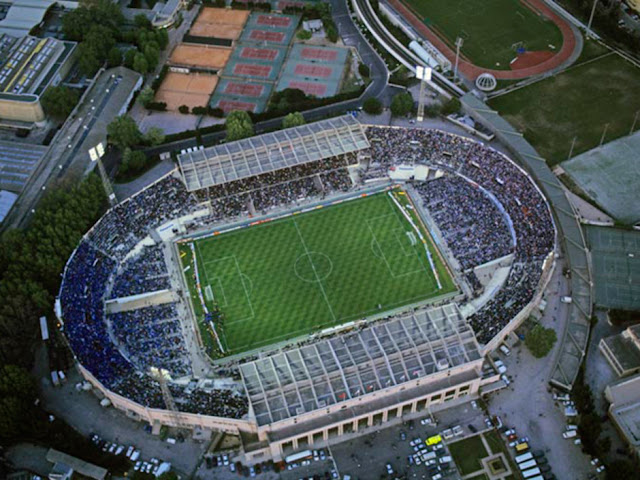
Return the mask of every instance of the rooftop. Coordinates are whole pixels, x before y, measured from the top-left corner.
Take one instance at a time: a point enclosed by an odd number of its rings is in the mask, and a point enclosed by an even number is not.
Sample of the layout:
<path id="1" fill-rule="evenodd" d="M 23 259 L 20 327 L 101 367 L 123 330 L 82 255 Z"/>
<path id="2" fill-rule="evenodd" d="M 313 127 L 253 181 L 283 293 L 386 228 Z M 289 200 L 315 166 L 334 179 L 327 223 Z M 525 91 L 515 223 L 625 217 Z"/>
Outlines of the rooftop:
<path id="1" fill-rule="evenodd" d="M 348 334 L 321 341 L 289 351 L 276 353 L 240 366 L 241 375 L 258 424 L 265 425 L 375 392 L 471 362 L 481 358 L 474 334 L 454 303 L 411 314 Z"/>
<path id="2" fill-rule="evenodd" d="M 249 177 L 360 150 L 369 146 L 364 130 L 358 121 L 350 114 L 301 126 L 264 134 L 183 154 L 178 157 L 183 178 L 188 190 L 192 191 Z"/>
<path id="3" fill-rule="evenodd" d="M 631 339 L 619 334 L 602 339 L 604 343 L 605 343 L 620 365 L 623 371 L 628 371 L 640 367 L 640 351 Z"/>
<path id="4" fill-rule="evenodd" d="M 610 412 L 627 439 L 627 441 L 636 447 L 640 447 L 640 375 L 636 375 L 611 384 L 607 388 L 607 397 L 611 402 Z"/>
<path id="5" fill-rule="evenodd" d="M 0 93 L 18 95 L 41 94 L 44 89 L 60 66 L 72 51 L 75 43 L 59 41 L 53 38 L 41 38 L 26 36 L 19 38 L 0 33 Z"/>

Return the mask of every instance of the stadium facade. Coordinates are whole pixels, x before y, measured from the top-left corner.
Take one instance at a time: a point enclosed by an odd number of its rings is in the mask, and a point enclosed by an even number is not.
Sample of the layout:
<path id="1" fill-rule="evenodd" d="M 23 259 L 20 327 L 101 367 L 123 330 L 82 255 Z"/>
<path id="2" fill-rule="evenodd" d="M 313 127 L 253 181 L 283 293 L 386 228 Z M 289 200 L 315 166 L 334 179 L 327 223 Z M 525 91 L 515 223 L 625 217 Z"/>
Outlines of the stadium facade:
<path id="1" fill-rule="evenodd" d="M 83 239 L 66 266 L 55 309 L 82 375 L 98 393 L 132 418 L 152 425 L 157 432 L 162 425 L 199 430 L 217 430 L 241 436 L 246 463 L 279 459 L 298 449 L 341 441 L 374 426 L 430 414 L 500 387 L 501 378 L 486 357 L 539 303 L 552 272 L 556 235 L 548 204 L 528 175 L 504 155 L 470 140 L 442 132 L 373 127 L 366 129 L 350 115 L 185 154 L 179 156 L 180 168 L 109 210 Z M 456 299 L 403 311 L 387 317 L 354 323 L 234 358 L 212 361 L 218 375 L 199 375 L 194 368 L 181 366 L 180 374 L 163 381 L 149 377 L 149 366 L 168 371 L 175 368 L 175 350 L 163 365 L 162 355 L 150 360 L 135 349 L 146 341 L 144 330 L 119 331 L 119 321 L 139 322 L 140 317 L 126 316 L 155 299 L 168 317 L 160 320 L 161 332 L 174 324 L 175 336 L 200 338 L 194 318 L 181 327 L 175 316 L 193 316 L 193 305 L 177 287 L 147 293 L 137 288 L 116 293 L 115 287 L 127 273 L 127 265 L 145 250 L 203 231 L 210 231 L 249 215 L 259 222 L 258 197 L 250 197 L 258 183 L 265 188 L 285 188 L 275 173 L 283 171 L 292 184 L 293 172 L 313 172 L 312 185 L 321 184 L 322 168 L 337 168 L 325 181 L 316 199 L 301 199 L 309 205 L 336 194 L 328 185 L 338 176 L 350 182 L 349 195 L 360 195 L 365 185 L 391 183 L 387 172 L 399 165 L 408 166 L 412 160 L 427 165 L 425 178 L 438 183 L 448 176 L 463 179 L 494 202 L 496 218 L 508 218 L 504 224 L 514 241 L 501 256 L 487 265 L 508 265 L 508 274 L 498 285 L 476 286 L 479 296 L 467 287 Z M 155 330 L 155 313 L 148 317 L 149 349 L 163 340 Z M 107 300 L 122 307 L 123 317 L 115 316 L 104 306 Z M 477 267 L 456 272 L 461 284 Z M 431 223 L 429 229 L 439 243 L 446 243 Z M 341 163 L 330 160 L 335 157 L 355 159 Z M 180 265 L 174 249 L 172 263 Z M 184 311 L 171 305 L 186 303 Z M 238 203 L 235 193 L 239 191 L 243 201 Z M 247 184 L 252 190 L 239 190 Z M 518 192 L 514 201 L 508 196 Z"/>

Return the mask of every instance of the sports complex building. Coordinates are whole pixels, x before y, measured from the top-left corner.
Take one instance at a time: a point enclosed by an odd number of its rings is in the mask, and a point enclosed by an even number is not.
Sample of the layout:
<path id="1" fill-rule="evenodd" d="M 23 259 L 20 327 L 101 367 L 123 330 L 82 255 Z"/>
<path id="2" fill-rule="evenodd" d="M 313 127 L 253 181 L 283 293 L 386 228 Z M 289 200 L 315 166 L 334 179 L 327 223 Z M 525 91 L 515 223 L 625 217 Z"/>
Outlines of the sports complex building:
<path id="1" fill-rule="evenodd" d="M 27 126 L 34 123 L 43 121 L 45 117 L 40 101 L 40 97 L 49 85 L 57 85 L 69 71 L 73 62 L 73 54 L 76 46 L 75 42 L 60 41 L 53 38 L 38 38 L 30 36 L 18 37 L 0 33 L 0 122 L 7 122 L 13 126 Z"/>
<path id="2" fill-rule="evenodd" d="M 81 242 L 67 263 L 55 309 L 83 377 L 118 409 L 159 431 L 161 425 L 204 431 L 215 430 L 240 435 L 245 462 L 277 460 L 303 447 L 342 441 L 372 426 L 422 416 L 505 386 L 488 354 L 536 307 L 553 270 L 557 231 L 545 198 L 528 174 L 503 154 L 474 141 L 440 131 L 364 126 L 351 116 L 343 116 L 179 155 L 179 168 L 107 211 Z"/>

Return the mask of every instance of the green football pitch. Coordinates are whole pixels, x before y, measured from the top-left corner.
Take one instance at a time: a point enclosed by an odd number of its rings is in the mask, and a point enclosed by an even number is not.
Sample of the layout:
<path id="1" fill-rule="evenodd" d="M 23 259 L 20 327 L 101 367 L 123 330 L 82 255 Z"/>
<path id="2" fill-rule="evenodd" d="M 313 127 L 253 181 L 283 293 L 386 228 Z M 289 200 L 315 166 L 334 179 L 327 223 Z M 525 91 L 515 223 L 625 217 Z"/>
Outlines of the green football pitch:
<path id="1" fill-rule="evenodd" d="M 640 110 L 640 68 L 615 52 L 609 50 L 592 40 L 586 40 L 582 55 L 574 65 L 555 75 L 491 99 L 488 104 L 524 134 L 525 138 L 534 146 L 540 155 L 553 165 L 568 159 L 570 152 L 574 156 L 598 146 L 601 141 L 605 143 L 630 133 L 632 128 L 640 127 L 640 118 L 636 116 Z M 620 175 L 625 176 L 622 168 Z"/>
<path id="2" fill-rule="evenodd" d="M 381 193 L 194 241 L 203 298 L 211 311 L 215 303 L 224 317 L 222 326 L 215 327 L 228 354 L 239 353 L 296 337 L 322 329 L 444 295 L 456 291 L 456 287 L 440 255 L 430 240 L 423 244 L 413 228 L 387 193 Z M 202 336 L 211 351 L 215 344 L 207 326 L 202 320 L 202 310 L 193 275 L 187 275 L 195 312 L 199 319 Z M 180 244 L 182 260 L 186 268 L 192 260 L 189 244 Z M 425 245 L 430 251 L 442 288 L 438 288 L 437 282 L 425 250 Z M 393 192 L 402 205 L 409 203 L 403 192 Z M 419 226 L 414 210 L 405 209 Z"/>
<path id="3" fill-rule="evenodd" d="M 461 37 L 464 41 L 461 52 L 471 62 L 480 67 L 501 70 L 510 70 L 510 62 L 516 55 L 516 45 L 521 45 L 528 51 L 558 51 L 562 45 L 562 33 L 554 22 L 531 9 L 520 0 L 403 0 L 423 22 L 446 41 L 454 51 L 456 37 Z"/>

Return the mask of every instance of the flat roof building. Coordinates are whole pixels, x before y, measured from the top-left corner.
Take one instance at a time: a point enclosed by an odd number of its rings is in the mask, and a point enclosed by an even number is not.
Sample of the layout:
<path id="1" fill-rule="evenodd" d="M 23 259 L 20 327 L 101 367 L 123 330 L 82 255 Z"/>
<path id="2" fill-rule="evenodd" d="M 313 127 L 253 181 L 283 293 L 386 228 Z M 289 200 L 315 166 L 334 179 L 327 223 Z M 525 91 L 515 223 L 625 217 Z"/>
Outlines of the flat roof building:
<path id="1" fill-rule="evenodd" d="M 25 36 L 29 34 L 33 28 L 40 24 L 43 20 L 47 11 L 54 5 L 61 6 L 65 8 L 73 9 L 77 8 L 78 2 L 65 0 L 6 0 L 10 5 L 5 17 L 0 22 L 0 34 L 4 33 L 14 36 Z"/>
<path id="2" fill-rule="evenodd" d="M 622 333 L 601 339 L 599 348 L 611 366 L 620 377 L 626 376 L 640 372 L 640 325 L 635 325 L 626 329 Z"/>
<path id="3" fill-rule="evenodd" d="M 39 122 L 45 119 L 44 113 L 40 104 L 40 97 L 49 85 L 57 85 L 69 71 L 73 54 L 76 44 L 72 42 L 61 41 L 53 38 L 39 38 L 31 36 L 15 37 L 0 32 L 0 120 L 5 120 L 23 122 Z"/>
<path id="4" fill-rule="evenodd" d="M 640 457 L 640 374 L 624 379 L 607 386 L 605 390 L 605 397 L 610 404 L 608 412 L 610 417 L 624 440 L 635 455 Z"/>

